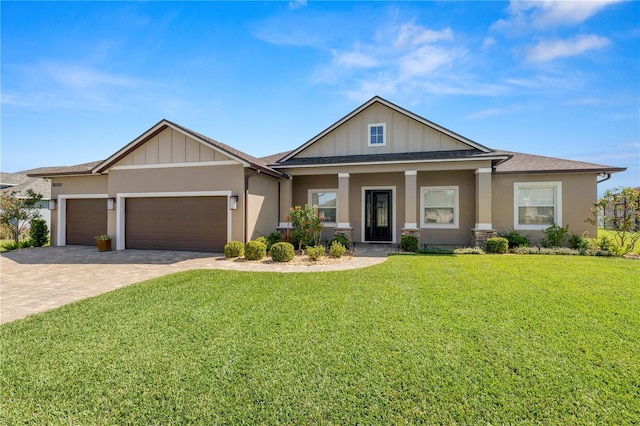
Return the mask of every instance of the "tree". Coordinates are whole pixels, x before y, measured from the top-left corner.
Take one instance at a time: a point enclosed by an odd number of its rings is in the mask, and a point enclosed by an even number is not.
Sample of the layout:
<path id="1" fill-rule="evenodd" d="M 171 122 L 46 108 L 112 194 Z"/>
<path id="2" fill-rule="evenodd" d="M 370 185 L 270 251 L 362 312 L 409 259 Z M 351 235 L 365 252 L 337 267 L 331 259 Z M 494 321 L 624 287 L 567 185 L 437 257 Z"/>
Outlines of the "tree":
<path id="1" fill-rule="evenodd" d="M 590 223 L 614 231 L 614 235 L 615 241 L 619 248 L 618 255 L 624 255 L 632 251 L 635 243 L 640 239 L 640 195 L 639 190 L 629 187 L 607 190 L 604 195 L 594 206 L 591 210 L 594 217 L 587 220 Z"/>
<path id="2" fill-rule="evenodd" d="M 37 204 L 44 197 L 30 189 L 26 191 L 27 198 L 15 198 L 15 192 L 10 194 L 4 193 L 0 194 L 0 223 L 6 225 L 10 230 L 14 241 L 18 244 L 21 229 L 32 220 L 40 217 Z"/>

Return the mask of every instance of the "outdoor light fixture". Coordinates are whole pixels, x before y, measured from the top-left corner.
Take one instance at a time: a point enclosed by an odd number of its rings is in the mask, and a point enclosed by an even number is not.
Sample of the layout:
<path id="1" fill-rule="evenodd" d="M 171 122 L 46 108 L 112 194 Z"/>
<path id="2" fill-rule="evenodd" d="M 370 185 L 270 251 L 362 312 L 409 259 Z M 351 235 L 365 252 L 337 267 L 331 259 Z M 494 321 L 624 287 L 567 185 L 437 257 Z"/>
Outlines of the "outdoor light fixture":
<path id="1" fill-rule="evenodd" d="M 233 195 L 229 197 L 229 209 L 231 210 L 235 210 L 237 209 L 238 197 L 237 195 Z"/>
<path id="2" fill-rule="evenodd" d="M 48 209 L 51 210 L 55 210 L 56 208 L 56 201 L 55 199 L 52 199 L 48 200 Z"/>
<path id="3" fill-rule="evenodd" d="M 108 198 L 107 201 L 107 209 L 110 210 L 114 210 L 115 202 L 115 198 Z"/>

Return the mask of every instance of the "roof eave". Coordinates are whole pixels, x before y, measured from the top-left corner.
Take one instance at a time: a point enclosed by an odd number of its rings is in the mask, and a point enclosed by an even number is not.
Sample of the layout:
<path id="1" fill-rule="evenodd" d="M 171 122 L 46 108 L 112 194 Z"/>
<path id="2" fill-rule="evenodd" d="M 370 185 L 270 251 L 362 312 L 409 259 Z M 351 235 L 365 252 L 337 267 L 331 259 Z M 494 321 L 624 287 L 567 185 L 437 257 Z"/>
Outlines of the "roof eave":
<path id="1" fill-rule="evenodd" d="M 613 168 L 591 169 L 562 169 L 540 170 L 524 170 L 506 171 L 502 171 L 496 170 L 494 174 L 537 174 L 572 173 L 594 173 L 598 174 L 603 173 L 616 173 L 625 171 L 628 169 L 625 167 L 621 168 Z"/>
<path id="2" fill-rule="evenodd" d="M 489 160 L 505 160 L 509 157 L 501 155 L 502 156 L 471 157 L 473 158 L 426 159 L 398 160 L 378 161 L 356 162 L 344 162 L 316 164 L 297 164 L 272 166 L 273 168 L 278 169 L 307 168 L 334 167 L 332 166 L 349 166 L 372 165 L 384 165 L 401 164 L 424 163 L 451 162 L 463 162 Z"/>

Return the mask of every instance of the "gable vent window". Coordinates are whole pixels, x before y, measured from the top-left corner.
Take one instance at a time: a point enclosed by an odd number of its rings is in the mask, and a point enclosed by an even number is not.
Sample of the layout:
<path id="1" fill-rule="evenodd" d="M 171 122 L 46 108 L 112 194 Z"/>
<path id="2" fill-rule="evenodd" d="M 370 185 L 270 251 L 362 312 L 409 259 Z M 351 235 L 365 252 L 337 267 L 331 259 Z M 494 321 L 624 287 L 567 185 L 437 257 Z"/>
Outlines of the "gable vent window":
<path id="1" fill-rule="evenodd" d="M 373 147 L 382 146 L 386 145 L 386 123 L 376 123 L 374 124 L 368 124 L 368 146 Z"/>

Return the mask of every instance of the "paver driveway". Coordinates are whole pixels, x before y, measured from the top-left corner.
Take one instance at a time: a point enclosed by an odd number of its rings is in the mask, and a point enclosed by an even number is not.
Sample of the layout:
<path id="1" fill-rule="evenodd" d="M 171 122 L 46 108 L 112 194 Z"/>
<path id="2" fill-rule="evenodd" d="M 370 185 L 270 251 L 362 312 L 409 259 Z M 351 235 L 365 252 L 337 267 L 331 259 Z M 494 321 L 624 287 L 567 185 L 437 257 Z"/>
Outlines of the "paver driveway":
<path id="1" fill-rule="evenodd" d="M 227 260 L 220 254 L 167 251 L 129 250 L 100 252 L 94 247 L 69 246 L 39 248 L 9 252 L 0 255 L 0 323 L 5 323 L 116 289 L 138 282 L 172 273 L 193 269 L 225 269 L 259 271 L 300 272 L 352 269 L 372 265 L 384 261 L 387 253 L 370 251 L 366 256 L 358 256 L 347 262 L 331 265 L 298 266 L 285 264 L 268 264 Z"/>

